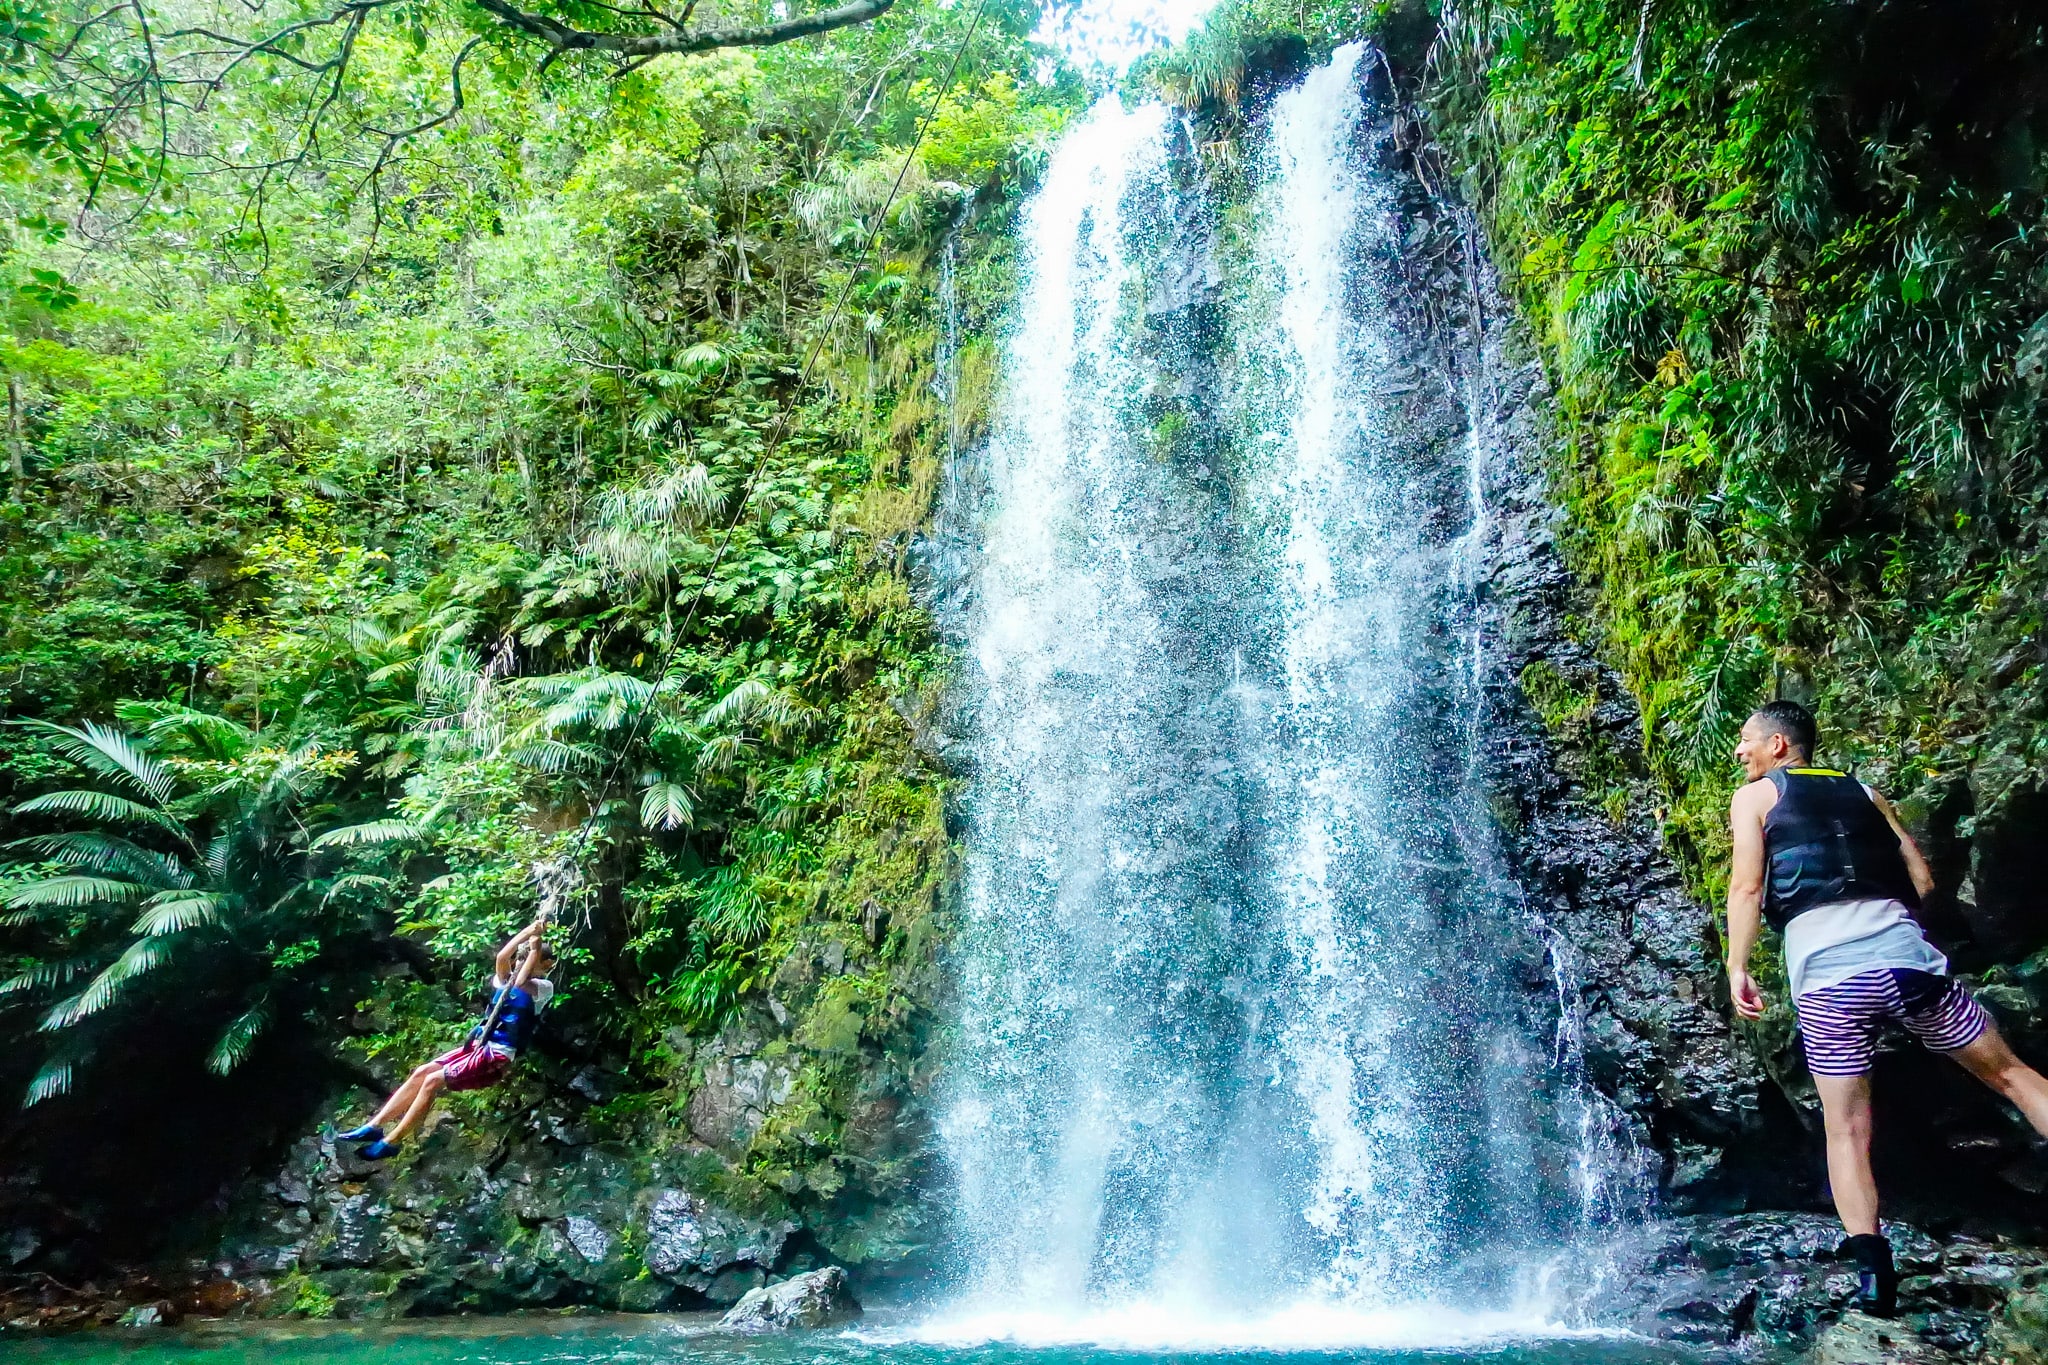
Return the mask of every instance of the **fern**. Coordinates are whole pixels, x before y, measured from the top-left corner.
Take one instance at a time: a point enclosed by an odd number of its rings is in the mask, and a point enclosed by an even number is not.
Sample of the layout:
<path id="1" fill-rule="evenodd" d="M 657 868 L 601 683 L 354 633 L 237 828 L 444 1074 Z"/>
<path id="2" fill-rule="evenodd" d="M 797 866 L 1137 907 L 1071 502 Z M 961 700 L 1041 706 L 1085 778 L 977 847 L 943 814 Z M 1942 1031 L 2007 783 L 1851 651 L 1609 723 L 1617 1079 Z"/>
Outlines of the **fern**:
<path id="1" fill-rule="evenodd" d="M 246 1061 L 257 1039 L 270 1024 L 271 1006 L 266 997 L 240 1015 L 227 1026 L 206 1060 L 207 1069 L 217 1075 L 225 1076 Z"/>
<path id="2" fill-rule="evenodd" d="M 14 909 L 51 906 L 62 907 L 83 907 L 88 905 L 124 903 L 139 898 L 145 889 L 133 882 L 77 875 L 66 875 L 47 878 L 15 888 L 6 895 L 5 904 Z"/>
<path id="3" fill-rule="evenodd" d="M 16 814 L 57 812 L 77 814 L 108 824 L 142 824 L 170 832 L 182 838 L 188 837 L 183 824 L 162 810 L 109 793 L 87 789 L 54 792 L 22 802 L 14 808 Z"/>
<path id="4" fill-rule="evenodd" d="M 234 903 L 231 897 L 217 892 L 182 890 L 159 893 L 145 902 L 144 912 L 131 927 L 131 933 L 151 937 L 181 932 L 187 929 L 221 923 L 223 910 Z"/>
<path id="5" fill-rule="evenodd" d="M 160 938 L 144 938 L 135 942 L 93 980 L 84 991 L 52 1008 L 44 1017 L 39 1027 L 44 1031 L 53 1031 L 71 1026 L 109 1007 L 132 982 L 163 964 L 169 958 L 169 950 Z"/>
<path id="6" fill-rule="evenodd" d="M 426 836 L 418 825 L 399 819 L 383 819 L 330 830 L 316 837 L 311 844 L 312 849 L 353 848 L 423 842 Z"/>

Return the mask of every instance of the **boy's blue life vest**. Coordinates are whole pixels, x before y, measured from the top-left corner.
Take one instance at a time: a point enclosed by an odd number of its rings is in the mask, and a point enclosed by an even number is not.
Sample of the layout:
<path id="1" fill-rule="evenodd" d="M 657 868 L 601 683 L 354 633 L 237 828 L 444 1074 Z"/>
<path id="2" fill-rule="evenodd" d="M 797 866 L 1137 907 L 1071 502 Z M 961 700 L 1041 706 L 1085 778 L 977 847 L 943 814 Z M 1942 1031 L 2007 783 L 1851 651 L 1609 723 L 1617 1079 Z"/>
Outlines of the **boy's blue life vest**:
<path id="1" fill-rule="evenodd" d="M 1844 901 L 1893 898 L 1916 910 L 1919 904 L 1896 833 L 1859 781 L 1840 771 L 1811 767 L 1784 767 L 1766 774 L 1779 795 L 1762 826 L 1768 862 L 1764 909 L 1768 921 L 1781 932 L 1792 918 L 1818 906 Z"/>
<path id="2" fill-rule="evenodd" d="M 534 996 L 521 986 L 507 986 L 493 997 L 492 1006 L 497 1016 L 488 1041 L 516 1053 L 523 1049 L 536 1027 L 540 1007 Z M 483 1024 L 472 1032 L 473 1037 L 482 1033 Z"/>

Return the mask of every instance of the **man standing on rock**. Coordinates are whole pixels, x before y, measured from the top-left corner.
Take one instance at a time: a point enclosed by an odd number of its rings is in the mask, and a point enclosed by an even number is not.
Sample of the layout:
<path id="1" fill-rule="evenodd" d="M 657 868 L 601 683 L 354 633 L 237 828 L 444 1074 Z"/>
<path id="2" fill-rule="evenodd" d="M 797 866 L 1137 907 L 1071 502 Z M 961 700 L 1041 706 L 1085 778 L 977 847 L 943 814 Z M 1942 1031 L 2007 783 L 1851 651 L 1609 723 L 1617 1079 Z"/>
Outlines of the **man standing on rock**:
<path id="1" fill-rule="evenodd" d="M 1857 1306 L 1882 1317 L 1894 1313 L 1897 1279 L 1889 1244 L 1879 1230 L 1879 1202 L 1869 1154 L 1872 1129 L 1871 1072 L 1880 1026 L 1895 1018 L 1930 1049 L 1945 1054 L 2018 1106 L 2037 1131 L 2048 1135 L 2048 1080 L 2016 1058 L 1981 1005 L 1948 973 L 1948 960 L 1927 941 L 1911 912 L 1933 888 L 1931 870 L 1885 798 L 1845 773 L 1812 765 L 1818 732 L 1812 715 L 1796 702 L 1774 701 L 1758 709 L 1744 724 L 1734 755 L 1750 780 L 1731 801 L 1733 852 L 1727 907 L 1728 980 L 1735 1011 L 1745 1019 L 1760 1019 L 1766 1002 L 1747 969 L 1763 918 L 1783 935 L 1786 972 L 1808 1061 L 1823 1107 L 1831 1191 L 1860 1272 Z"/>

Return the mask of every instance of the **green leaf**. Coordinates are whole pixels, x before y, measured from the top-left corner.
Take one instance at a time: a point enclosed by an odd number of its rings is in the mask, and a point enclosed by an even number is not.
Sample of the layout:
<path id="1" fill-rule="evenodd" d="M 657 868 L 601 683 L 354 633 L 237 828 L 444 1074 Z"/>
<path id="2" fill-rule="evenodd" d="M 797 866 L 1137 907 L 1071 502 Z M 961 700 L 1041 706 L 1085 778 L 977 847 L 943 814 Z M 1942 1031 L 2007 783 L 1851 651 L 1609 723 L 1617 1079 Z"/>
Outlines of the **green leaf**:
<path id="1" fill-rule="evenodd" d="M 689 828 L 693 822 L 694 810 L 689 792 L 680 783 L 661 781 L 649 786 L 643 794 L 640 815 L 643 826 L 652 829 L 675 830 Z"/>
<path id="2" fill-rule="evenodd" d="M 45 1063 L 32 1080 L 25 1093 L 23 1108 L 29 1108 L 46 1100 L 70 1093 L 74 1080 L 74 1062 L 68 1059 L 56 1058 Z"/>
<path id="3" fill-rule="evenodd" d="M 518 765 L 552 775 L 573 771 L 591 771 L 601 763 L 601 754 L 591 746 L 550 739 L 544 739 L 509 750 L 506 757 Z"/>
<path id="4" fill-rule="evenodd" d="M 175 890 L 159 893 L 145 902 L 145 911 L 131 927 L 131 933 L 153 937 L 220 922 L 221 912 L 232 904 L 232 897 L 220 893 L 194 890 Z"/>
<path id="5" fill-rule="evenodd" d="M 0 995 L 8 995 L 58 985 L 63 985 L 94 970 L 96 966 L 95 960 L 86 956 L 52 962 L 39 963 L 15 976 L 0 982 Z"/>
<path id="6" fill-rule="evenodd" d="M 331 848 L 363 847 L 403 843 L 425 842 L 425 832 L 412 822 L 396 819 L 383 819 L 329 830 L 313 840 L 311 847 L 316 850 Z"/>
<path id="7" fill-rule="evenodd" d="M 187 838 L 187 832 L 181 823 L 163 811 L 114 794 L 93 790 L 71 790 L 45 794 L 19 804 L 13 809 L 18 815 L 54 811 L 84 815 L 91 819 L 112 824 L 146 824 Z"/>
<path id="8" fill-rule="evenodd" d="M 265 998 L 232 1021 L 224 1031 L 206 1061 L 207 1069 L 217 1075 L 225 1076 L 246 1060 L 256 1040 L 271 1021 L 269 1002 Z"/>
<path id="9" fill-rule="evenodd" d="M 51 747 L 83 766 L 135 788 L 162 806 L 175 794 L 175 784 L 168 770 L 136 745 L 133 738 L 88 721 L 81 729 L 38 720 L 16 722 L 54 737 Z"/>
<path id="10" fill-rule="evenodd" d="M 397 885 L 391 878 L 367 874 L 353 873 L 338 877 L 322 896 L 321 903 L 324 908 L 342 895 L 364 889 L 375 889 L 390 893 Z"/>
<path id="11" fill-rule="evenodd" d="M 168 960 L 169 950 L 164 939 L 151 937 L 138 940 L 93 980 L 84 991 L 52 1008 L 44 1017 L 39 1026 L 42 1031 L 52 1031 L 71 1026 L 110 1006 L 131 982 Z"/>
<path id="12" fill-rule="evenodd" d="M 17 294 L 54 312 L 61 312 L 76 306 L 82 301 L 77 291 L 61 272 L 32 267 L 29 280 L 17 285 Z"/>
<path id="13" fill-rule="evenodd" d="M 151 888 L 164 889 L 192 884 L 191 872 L 175 860 L 118 837 L 94 832 L 76 832 L 32 837 L 11 842 L 7 847 L 27 849 L 62 863 L 95 871 L 115 873 Z"/>
<path id="14" fill-rule="evenodd" d="M 6 896 L 5 905 L 15 909 L 46 906 L 80 907 L 95 904 L 123 903 L 137 899 L 147 889 L 130 881 L 79 875 L 63 875 L 32 882 L 16 888 Z"/>

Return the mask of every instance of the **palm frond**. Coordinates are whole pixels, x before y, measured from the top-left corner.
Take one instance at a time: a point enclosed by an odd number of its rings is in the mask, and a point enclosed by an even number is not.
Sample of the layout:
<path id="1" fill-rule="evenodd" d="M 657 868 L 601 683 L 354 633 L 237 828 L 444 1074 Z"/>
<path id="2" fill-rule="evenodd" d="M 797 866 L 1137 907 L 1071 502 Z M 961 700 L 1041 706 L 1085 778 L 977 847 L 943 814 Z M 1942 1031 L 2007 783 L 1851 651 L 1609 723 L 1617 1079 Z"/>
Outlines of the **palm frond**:
<path id="1" fill-rule="evenodd" d="M 223 913 L 233 902 L 232 897 L 222 893 L 191 890 L 176 890 L 160 893 L 145 902 L 144 912 L 131 927 L 131 932 L 142 936 L 153 937 L 220 922 Z"/>
<path id="2" fill-rule="evenodd" d="M 752 724 L 775 736 L 806 732 L 819 722 L 818 712 L 785 689 L 774 688 L 760 679 L 749 679 L 737 685 L 703 714 L 702 724 L 713 729 Z"/>
<path id="3" fill-rule="evenodd" d="M 38 963 L 13 977 L 0 982 L 0 995 L 7 995 L 59 985 L 64 985 L 95 970 L 99 961 L 92 957 L 77 957 L 58 961 Z"/>
<path id="4" fill-rule="evenodd" d="M 312 840 L 311 848 L 315 850 L 424 842 L 426 835 L 421 827 L 411 822 L 398 819 L 381 819 L 329 830 Z"/>
<path id="5" fill-rule="evenodd" d="M 22 1108 L 27 1109 L 46 1100 L 68 1094 L 73 1087 L 75 1062 L 67 1057 L 50 1058 L 39 1070 L 26 1089 Z"/>
<path id="6" fill-rule="evenodd" d="M 51 746 L 80 765 L 132 787 L 162 806 L 175 794 L 175 784 L 168 769 L 140 748 L 131 737 L 89 721 L 79 729 L 40 720 L 17 722 L 53 737 Z"/>
<path id="7" fill-rule="evenodd" d="M 246 1060 L 256 1040 L 268 1025 L 271 1017 L 269 1001 L 266 997 L 240 1015 L 226 1027 L 206 1061 L 207 1069 L 217 1075 L 225 1076 Z"/>
<path id="8" fill-rule="evenodd" d="M 679 783 L 664 780 L 655 782 L 647 788 L 643 795 L 640 813 L 643 826 L 652 829 L 674 830 L 691 827 L 694 816 L 693 804 L 688 790 Z"/>
<path id="9" fill-rule="evenodd" d="M 127 725 L 140 728 L 153 743 L 171 742 L 176 748 L 205 759 L 226 762 L 238 760 L 251 751 L 260 740 L 255 732 L 226 717 L 170 702 L 128 702 L 116 708 L 116 715 Z"/>
<path id="10" fill-rule="evenodd" d="M 321 903 L 324 908 L 342 895 L 363 889 L 372 888 L 389 891 L 397 885 L 391 878 L 369 874 L 351 873 L 337 878 L 322 895 Z"/>
<path id="11" fill-rule="evenodd" d="M 697 769 L 707 773 L 720 773 L 731 769 L 747 751 L 756 746 L 746 736 L 739 734 L 730 734 L 715 737 L 707 742 L 700 748 L 696 762 Z"/>
<path id="12" fill-rule="evenodd" d="M 129 881 L 79 875 L 61 875 L 27 883 L 10 891 L 3 902 L 10 908 L 19 909 L 48 906 L 79 907 L 95 904 L 116 904 L 134 900 L 142 895 L 146 888 Z"/>
<path id="13" fill-rule="evenodd" d="M 628 674 L 606 672 L 580 681 L 568 695 L 545 712 L 542 724 L 550 730 L 586 724 L 600 730 L 615 730 L 646 704 L 657 693 L 654 685 Z"/>
<path id="14" fill-rule="evenodd" d="M 701 721 L 707 728 L 722 728 L 729 724 L 744 724 L 765 699 L 773 694 L 773 689 L 760 679 L 748 679 L 736 685 L 722 698 L 706 710 Z"/>
<path id="15" fill-rule="evenodd" d="M 156 890 L 191 885 L 193 875 L 181 862 L 118 837 L 97 832 L 82 831 L 29 837 L 9 843 L 6 847 L 26 849 L 64 864 L 93 871 L 115 873 Z"/>
<path id="16" fill-rule="evenodd" d="M 220 833 L 209 842 L 206 852 L 205 865 L 208 879 L 218 884 L 225 880 L 233 857 L 234 839 L 231 833 Z"/>
<path id="17" fill-rule="evenodd" d="M 594 770 L 602 761 L 601 753 L 591 746 L 552 739 L 540 739 L 509 750 L 505 756 L 516 764 L 551 775 L 574 771 Z"/>
<path id="18" fill-rule="evenodd" d="M 677 538 L 687 536 L 715 519 L 726 497 L 710 470 L 701 463 L 664 470 L 638 485 L 609 488 L 598 501 L 598 528 L 583 544 L 583 553 L 625 579 L 646 578 L 664 574 L 673 563 Z M 642 418 L 658 428 L 674 418 L 665 406 L 658 403 Z M 694 347 L 684 357 L 710 358 L 722 364 L 722 357 L 715 347 Z"/>
<path id="19" fill-rule="evenodd" d="M 161 809 L 110 793 L 88 789 L 79 789 L 49 793 L 23 802 L 14 807 L 15 814 L 28 814 L 54 811 L 81 815 L 104 823 L 148 825 L 189 839 L 189 835 L 181 822 Z"/>
<path id="20" fill-rule="evenodd" d="M 138 940 L 97 976 L 84 991 L 52 1008 L 38 1025 L 42 1031 L 52 1031 L 71 1026 L 110 1006 L 130 983 L 163 963 L 171 955 L 164 939 L 152 937 Z"/>

